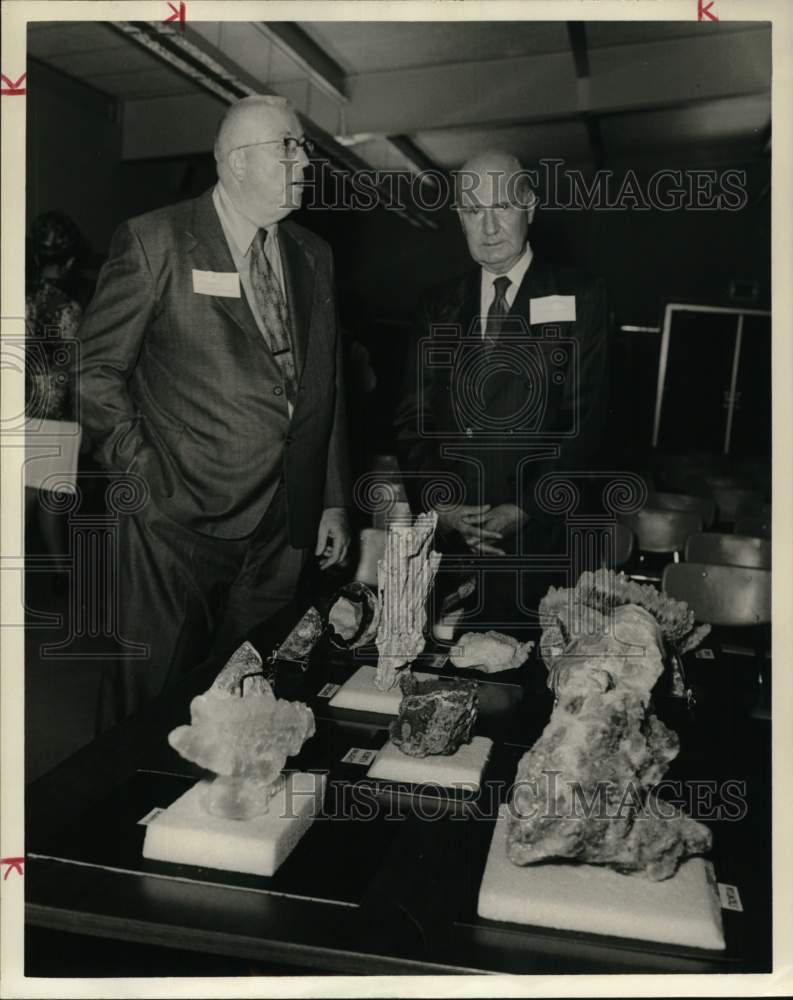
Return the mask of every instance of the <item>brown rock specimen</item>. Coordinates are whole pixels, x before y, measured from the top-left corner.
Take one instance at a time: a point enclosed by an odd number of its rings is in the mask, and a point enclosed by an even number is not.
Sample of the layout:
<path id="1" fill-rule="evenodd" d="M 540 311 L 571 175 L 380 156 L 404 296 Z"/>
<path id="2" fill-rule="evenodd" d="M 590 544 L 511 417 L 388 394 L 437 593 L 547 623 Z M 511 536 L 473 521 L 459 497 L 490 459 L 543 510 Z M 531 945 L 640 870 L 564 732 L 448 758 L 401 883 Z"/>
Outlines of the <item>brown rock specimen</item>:
<path id="1" fill-rule="evenodd" d="M 408 672 L 400 678 L 400 687 L 403 695 L 398 718 L 390 724 L 390 736 L 393 743 L 410 756 L 423 757 L 436 754 L 453 755 L 461 745 L 470 742 L 477 711 L 477 682 L 462 682 L 452 686 L 440 680 L 419 681 Z"/>

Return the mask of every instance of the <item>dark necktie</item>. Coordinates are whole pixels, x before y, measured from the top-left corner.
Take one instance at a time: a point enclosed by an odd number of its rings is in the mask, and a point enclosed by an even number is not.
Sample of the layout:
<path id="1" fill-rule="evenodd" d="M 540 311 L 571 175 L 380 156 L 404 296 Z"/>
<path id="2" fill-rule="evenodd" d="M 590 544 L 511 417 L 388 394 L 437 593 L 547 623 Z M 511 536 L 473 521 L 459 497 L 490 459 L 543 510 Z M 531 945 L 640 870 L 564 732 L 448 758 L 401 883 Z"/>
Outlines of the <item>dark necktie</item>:
<path id="1" fill-rule="evenodd" d="M 284 296 L 265 252 L 266 229 L 259 229 L 253 239 L 250 251 L 250 276 L 257 307 L 265 329 L 265 340 L 277 363 L 282 376 L 286 398 L 293 407 L 296 399 L 297 381 L 294 360 L 290 338 L 288 312 Z"/>
<path id="2" fill-rule="evenodd" d="M 505 294 L 512 281 L 506 275 L 495 278 L 493 284 L 495 291 L 495 296 L 488 312 L 486 331 L 486 338 L 494 343 L 502 328 L 504 318 L 508 315 L 509 305 Z"/>

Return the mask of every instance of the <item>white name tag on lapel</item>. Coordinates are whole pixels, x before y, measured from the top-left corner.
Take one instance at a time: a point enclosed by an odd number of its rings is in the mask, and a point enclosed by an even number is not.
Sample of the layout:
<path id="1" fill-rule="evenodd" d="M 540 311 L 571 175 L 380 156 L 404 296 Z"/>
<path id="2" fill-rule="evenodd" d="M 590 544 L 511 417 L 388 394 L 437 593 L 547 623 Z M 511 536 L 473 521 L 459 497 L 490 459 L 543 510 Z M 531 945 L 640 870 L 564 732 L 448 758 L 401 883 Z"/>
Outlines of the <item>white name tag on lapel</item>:
<path id="1" fill-rule="evenodd" d="M 550 323 L 571 322 L 576 320 L 576 305 L 575 296 L 551 295 L 530 300 L 530 325 Z"/>
<path id="2" fill-rule="evenodd" d="M 213 296 L 240 298 L 240 281 L 238 272 L 216 272 L 193 269 L 192 276 L 194 293 Z"/>

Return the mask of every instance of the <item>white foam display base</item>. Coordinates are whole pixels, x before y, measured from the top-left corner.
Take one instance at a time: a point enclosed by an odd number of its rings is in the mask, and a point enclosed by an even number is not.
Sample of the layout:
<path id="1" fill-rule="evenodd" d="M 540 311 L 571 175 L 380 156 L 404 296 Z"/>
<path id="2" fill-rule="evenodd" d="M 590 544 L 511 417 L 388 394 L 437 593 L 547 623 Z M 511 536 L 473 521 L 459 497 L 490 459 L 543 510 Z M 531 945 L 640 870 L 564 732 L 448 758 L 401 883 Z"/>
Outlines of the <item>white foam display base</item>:
<path id="1" fill-rule="evenodd" d="M 271 800 L 267 813 L 247 820 L 226 819 L 206 814 L 201 800 L 209 782 L 200 781 L 147 825 L 142 855 L 149 859 L 268 876 L 274 874 L 309 828 L 321 807 L 324 790 L 325 775 L 300 772 L 291 774 Z"/>
<path id="2" fill-rule="evenodd" d="M 496 824 L 480 889 L 477 912 L 479 916 L 493 920 L 652 941 L 720 951 L 725 948 L 719 900 L 711 864 L 700 857 L 687 860 L 672 878 L 656 883 L 639 876 L 626 876 L 602 866 L 547 863 L 519 867 L 508 860 L 506 852 L 506 821 L 503 807 Z"/>
<path id="3" fill-rule="evenodd" d="M 459 787 L 465 790 L 476 791 L 479 787 L 482 775 L 492 747 L 492 741 L 484 737 L 474 737 L 471 743 L 461 746 L 454 755 L 432 755 L 425 757 L 413 757 L 404 753 L 390 741 L 381 749 L 367 772 L 367 778 L 425 785 L 436 785 L 452 788 Z"/>
<path id="4" fill-rule="evenodd" d="M 366 665 L 360 667 L 339 689 L 329 702 L 330 707 L 398 716 L 402 695 L 399 684 L 386 691 L 381 691 L 373 684 L 377 668 Z M 434 678 L 430 674 L 415 672 L 415 676 L 419 681 Z"/>

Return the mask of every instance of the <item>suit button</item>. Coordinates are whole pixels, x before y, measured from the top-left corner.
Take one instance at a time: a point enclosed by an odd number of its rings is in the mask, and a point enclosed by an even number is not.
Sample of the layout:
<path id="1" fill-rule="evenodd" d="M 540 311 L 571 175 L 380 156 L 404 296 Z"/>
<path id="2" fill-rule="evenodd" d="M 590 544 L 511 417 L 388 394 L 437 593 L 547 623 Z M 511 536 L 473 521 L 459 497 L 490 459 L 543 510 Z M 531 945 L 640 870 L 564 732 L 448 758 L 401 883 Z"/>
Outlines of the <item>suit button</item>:
<path id="1" fill-rule="evenodd" d="M 275 386 L 273 389 L 273 394 L 276 396 L 281 396 L 283 393 L 283 388 L 280 386 Z"/>
<path id="2" fill-rule="evenodd" d="M 473 436 L 474 432 L 472 428 L 468 427 L 465 431 L 465 435 L 469 438 Z"/>

